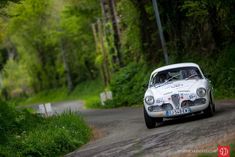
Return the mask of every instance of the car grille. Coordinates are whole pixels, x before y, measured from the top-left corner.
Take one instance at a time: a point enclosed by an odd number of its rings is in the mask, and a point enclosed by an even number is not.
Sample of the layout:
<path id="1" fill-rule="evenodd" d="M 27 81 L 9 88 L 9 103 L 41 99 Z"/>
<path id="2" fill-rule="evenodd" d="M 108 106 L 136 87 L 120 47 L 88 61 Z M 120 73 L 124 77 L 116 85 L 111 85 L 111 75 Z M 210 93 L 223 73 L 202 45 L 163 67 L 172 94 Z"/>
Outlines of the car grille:
<path id="1" fill-rule="evenodd" d="M 179 110 L 180 102 L 180 98 L 179 94 L 174 94 L 170 96 L 172 97 L 171 98 L 177 110 L 178 108 Z"/>
<path id="2" fill-rule="evenodd" d="M 173 108 L 171 104 L 169 103 L 164 103 L 166 104 L 162 104 L 162 110 L 167 110 L 165 111 L 169 110 L 172 110 Z"/>
<path id="3" fill-rule="evenodd" d="M 200 98 L 193 101 L 189 100 L 184 100 L 181 104 L 181 108 L 185 108 L 193 106 L 202 105 L 206 103 L 206 99 L 204 98 Z M 173 110 L 173 106 L 172 106 L 173 104 L 169 103 L 165 103 L 159 106 L 149 106 L 148 109 L 150 112 L 155 112 L 166 111 Z M 180 105 L 180 99 L 179 94 L 175 94 L 171 96 L 173 102 L 176 108 L 177 109 L 179 109 Z"/>
<path id="4" fill-rule="evenodd" d="M 169 103 L 165 103 L 160 106 L 152 106 L 148 107 L 148 110 L 151 112 L 157 112 L 171 110 L 173 109 L 172 105 Z"/>
<path id="5" fill-rule="evenodd" d="M 192 106 L 202 105 L 206 103 L 206 99 L 204 98 L 201 98 L 197 99 L 195 101 L 185 100 L 181 103 L 181 107 L 184 108 Z"/>

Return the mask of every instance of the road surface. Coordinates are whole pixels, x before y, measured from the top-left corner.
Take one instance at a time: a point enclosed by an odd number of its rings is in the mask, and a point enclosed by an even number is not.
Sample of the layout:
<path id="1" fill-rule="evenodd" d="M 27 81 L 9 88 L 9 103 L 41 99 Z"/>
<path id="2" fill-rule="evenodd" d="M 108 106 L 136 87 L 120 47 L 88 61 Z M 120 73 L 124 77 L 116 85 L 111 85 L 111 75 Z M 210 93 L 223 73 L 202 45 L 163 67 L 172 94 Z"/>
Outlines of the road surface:
<path id="1" fill-rule="evenodd" d="M 224 139 L 233 137 L 235 140 L 235 100 L 229 100 L 225 101 L 220 101 L 216 103 L 218 109 L 214 117 L 206 118 L 201 115 L 173 120 L 168 120 L 162 125 L 154 129 L 150 130 L 146 128 L 143 117 L 143 111 L 142 107 L 112 109 L 104 110 L 85 110 L 80 108 L 80 113 L 84 116 L 86 121 L 96 130 L 95 133 L 98 139 L 93 140 L 79 149 L 65 156 L 70 157 L 89 157 L 94 156 L 98 157 L 102 156 L 113 157 L 118 157 L 122 156 L 126 157 L 133 156 L 176 156 L 180 156 L 185 153 L 190 156 L 194 156 L 197 154 L 187 151 L 200 150 L 204 146 L 210 145 L 210 151 L 216 151 L 217 145 Z"/>

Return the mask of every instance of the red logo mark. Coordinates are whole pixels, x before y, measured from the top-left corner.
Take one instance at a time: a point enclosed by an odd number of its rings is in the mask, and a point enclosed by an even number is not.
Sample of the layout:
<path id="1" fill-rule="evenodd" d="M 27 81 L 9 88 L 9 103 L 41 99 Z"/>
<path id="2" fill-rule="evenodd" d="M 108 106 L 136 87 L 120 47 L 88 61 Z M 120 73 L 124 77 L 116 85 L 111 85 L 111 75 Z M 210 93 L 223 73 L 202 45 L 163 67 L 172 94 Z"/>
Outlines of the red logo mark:
<path id="1" fill-rule="evenodd" d="M 218 157 L 230 157 L 230 146 L 218 146 Z"/>

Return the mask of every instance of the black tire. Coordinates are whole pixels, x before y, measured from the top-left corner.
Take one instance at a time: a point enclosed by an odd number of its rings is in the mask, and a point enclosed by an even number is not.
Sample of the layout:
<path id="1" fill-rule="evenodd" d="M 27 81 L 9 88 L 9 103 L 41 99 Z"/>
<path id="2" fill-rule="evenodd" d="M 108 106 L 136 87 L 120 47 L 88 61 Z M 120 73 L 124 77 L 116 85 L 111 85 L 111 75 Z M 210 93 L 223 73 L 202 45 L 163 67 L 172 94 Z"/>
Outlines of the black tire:
<path id="1" fill-rule="evenodd" d="M 148 129 L 152 129 L 156 127 L 156 122 L 155 118 L 151 117 L 148 115 L 146 110 L 144 106 L 144 117 L 146 126 Z"/>
<path id="2" fill-rule="evenodd" d="M 204 111 L 205 116 L 208 117 L 212 117 L 214 115 L 215 111 L 215 106 L 213 102 L 212 103 L 212 99 L 210 95 L 210 101 L 208 106 Z"/>

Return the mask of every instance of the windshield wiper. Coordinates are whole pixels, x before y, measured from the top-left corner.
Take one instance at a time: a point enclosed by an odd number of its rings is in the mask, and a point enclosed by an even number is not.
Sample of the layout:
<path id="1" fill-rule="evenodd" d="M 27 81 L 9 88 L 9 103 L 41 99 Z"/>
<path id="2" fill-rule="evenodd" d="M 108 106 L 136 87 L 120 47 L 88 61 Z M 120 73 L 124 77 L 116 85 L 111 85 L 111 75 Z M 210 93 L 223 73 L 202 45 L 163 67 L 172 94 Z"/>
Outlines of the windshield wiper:
<path id="1" fill-rule="evenodd" d="M 192 75 L 191 75 L 188 77 L 184 79 L 187 80 L 193 77 L 198 76 L 198 74 L 194 74 Z"/>
<path id="2" fill-rule="evenodd" d="M 165 82 L 157 86 L 154 87 L 157 87 L 155 88 L 160 87 L 168 83 L 169 82 L 171 82 L 169 81 L 176 77 L 180 75 L 181 74 L 176 74 L 178 75 L 175 75 L 166 80 Z"/>

